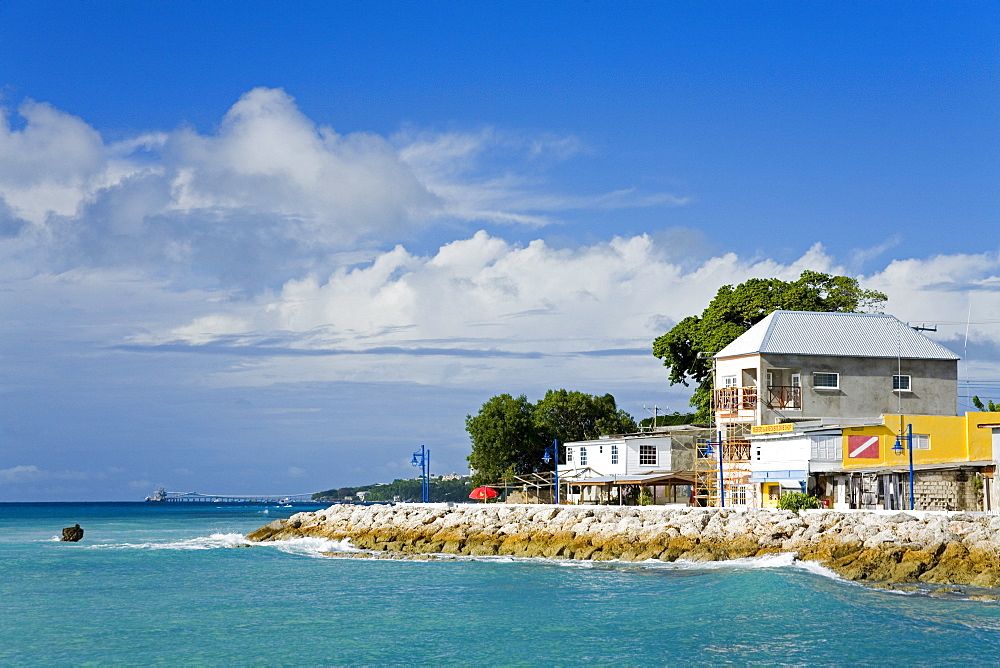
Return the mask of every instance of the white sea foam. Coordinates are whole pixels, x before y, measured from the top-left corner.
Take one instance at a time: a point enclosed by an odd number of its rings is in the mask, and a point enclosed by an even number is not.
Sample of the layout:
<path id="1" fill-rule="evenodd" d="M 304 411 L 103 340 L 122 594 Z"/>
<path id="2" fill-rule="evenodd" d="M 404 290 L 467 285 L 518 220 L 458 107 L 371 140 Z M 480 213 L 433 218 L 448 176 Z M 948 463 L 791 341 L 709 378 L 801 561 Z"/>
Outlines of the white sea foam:
<path id="1" fill-rule="evenodd" d="M 91 546 L 97 549 L 135 549 L 158 550 L 201 550 L 233 547 L 244 544 L 248 544 L 243 535 L 238 533 L 216 533 L 206 537 L 198 537 L 174 541 L 157 542 L 155 541 L 139 543 L 114 543 Z"/>
<path id="2" fill-rule="evenodd" d="M 534 557 L 475 557 L 469 556 L 457 557 L 461 560 L 531 562 L 549 564 L 567 568 L 591 569 L 596 568 L 644 568 L 652 570 L 678 570 L 701 571 L 724 570 L 746 570 L 788 568 L 797 569 L 839 581 L 845 581 L 840 575 L 816 562 L 799 560 L 795 551 L 761 556 L 719 561 L 699 561 L 679 560 L 668 562 L 652 559 L 641 562 L 631 562 L 618 560 L 598 561 Z"/>
<path id="3" fill-rule="evenodd" d="M 248 546 L 271 548 L 290 554 L 320 557 L 325 552 L 360 552 L 364 551 L 352 546 L 348 540 L 338 541 L 314 537 L 293 538 L 288 540 L 253 543 L 246 540 L 243 534 L 235 533 L 217 533 L 212 535 L 172 541 L 161 541 L 114 543 L 90 546 L 99 549 L 171 550 L 202 550 Z"/>
<path id="4" fill-rule="evenodd" d="M 273 547 L 283 552 L 299 555 L 321 557 L 326 552 L 356 553 L 365 551 L 354 546 L 346 539 L 339 541 L 316 537 L 304 537 L 285 540 L 259 543 L 254 545 Z"/>

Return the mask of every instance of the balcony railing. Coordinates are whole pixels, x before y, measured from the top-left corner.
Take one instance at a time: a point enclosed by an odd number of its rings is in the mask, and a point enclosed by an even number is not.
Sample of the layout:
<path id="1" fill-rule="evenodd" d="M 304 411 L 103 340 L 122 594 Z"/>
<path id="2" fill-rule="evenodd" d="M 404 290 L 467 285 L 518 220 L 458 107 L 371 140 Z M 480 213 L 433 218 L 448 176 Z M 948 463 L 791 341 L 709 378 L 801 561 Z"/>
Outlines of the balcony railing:
<path id="1" fill-rule="evenodd" d="M 750 461 L 750 441 L 742 439 L 728 439 L 723 441 L 722 448 L 723 463 L 734 462 L 745 462 Z M 699 459 L 718 460 L 718 443 L 713 442 L 712 444 L 704 443 L 697 444 L 697 455 Z"/>
<path id="2" fill-rule="evenodd" d="M 767 403 L 767 407 L 773 409 L 801 409 L 801 386 L 769 386 L 767 389 L 768 396 Z"/>
<path id="3" fill-rule="evenodd" d="M 746 440 L 733 440 L 724 441 L 723 446 L 723 457 L 724 461 L 750 461 L 750 441 Z"/>
<path id="4" fill-rule="evenodd" d="M 715 390 L 715 410 L 719 412 L 728 413 L 735 413 L 741 410 L 755 410 L 758 398 L 757 387 L 729 387 Z"/>

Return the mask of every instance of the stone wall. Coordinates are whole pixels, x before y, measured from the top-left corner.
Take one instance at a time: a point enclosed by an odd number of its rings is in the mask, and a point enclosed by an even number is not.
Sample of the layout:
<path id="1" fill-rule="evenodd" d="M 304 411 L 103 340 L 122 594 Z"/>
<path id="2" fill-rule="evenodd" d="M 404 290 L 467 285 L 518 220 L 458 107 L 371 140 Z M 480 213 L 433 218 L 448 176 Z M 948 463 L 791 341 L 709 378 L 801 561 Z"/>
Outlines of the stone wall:
<path id="1" fill-rule="evenodd" d="M 398 556 L 436 554 L 562 558 L 590 560 L 724 560 L 795 551 L 800 559 L 817 561 L 850 580 L 893 583 L 914 582 L 1000 587 L 1000 517 L 987 515 L 808 511 L 800 515 L 788 511 L 699 508 L 550 506 L 489 504 L 449 507 L 432 504 L 404 504 L 395 506 L 362 506 L 336 505 L 322 511 L 299 513 L 286 520 L 278 520 L 246 536 L 251 541 L 268 541 L 310 536 L 349 541 L 358 548 Z"/>
<path id="2" fill-rule="evenodd" d="M 972 510 L 979 510 L 982 505 L 981 493 L 974 484 L 976 473 L 960 470 L 917 472 L 914 478 L 914 493 L 916 509 L 932 511 Z"/>

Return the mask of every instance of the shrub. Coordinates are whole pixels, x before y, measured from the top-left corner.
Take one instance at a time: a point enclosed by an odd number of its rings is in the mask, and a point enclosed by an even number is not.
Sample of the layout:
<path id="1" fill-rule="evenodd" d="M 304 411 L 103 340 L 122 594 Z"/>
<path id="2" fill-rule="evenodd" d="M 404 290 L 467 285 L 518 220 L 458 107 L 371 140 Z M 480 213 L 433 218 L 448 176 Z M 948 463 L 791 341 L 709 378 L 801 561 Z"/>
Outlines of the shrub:
<path id="1" fill-rule="evenodd" d="M 802 492 L 789 492 L 781 496 L 778 502 L 778 508 L 798 512 L 805 509 L 814 509 L 820 507 L 820 501 L 814 496 L 806 494 Z"/>

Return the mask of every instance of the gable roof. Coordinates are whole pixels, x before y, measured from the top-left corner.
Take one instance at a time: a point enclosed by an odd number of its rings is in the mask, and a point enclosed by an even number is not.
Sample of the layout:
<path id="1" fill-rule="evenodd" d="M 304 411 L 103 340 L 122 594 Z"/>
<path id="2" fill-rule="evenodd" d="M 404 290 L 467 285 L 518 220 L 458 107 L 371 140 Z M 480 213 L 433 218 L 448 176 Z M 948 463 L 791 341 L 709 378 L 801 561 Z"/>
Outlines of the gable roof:
<path id="1" fill-rule="evenodd" d="M 781 311 L 774 311 L 716 354 L 716 359 L 761 353 L 889 358 L 959 360 L 959 356 L 889 314 L 881 314 Z"/>

